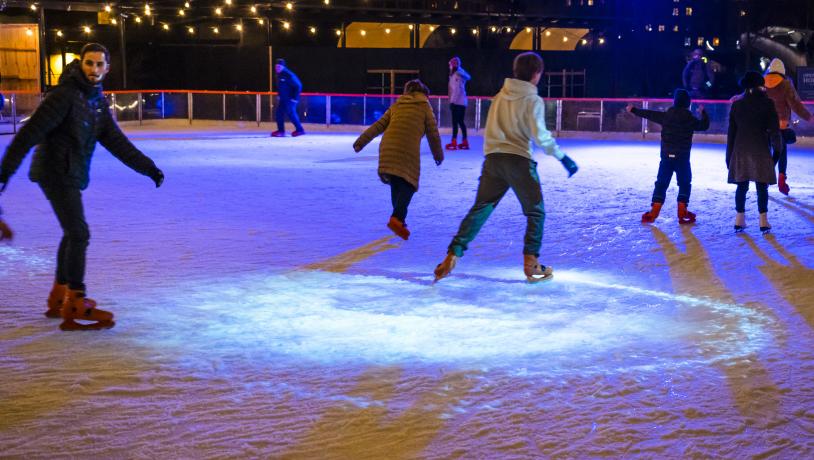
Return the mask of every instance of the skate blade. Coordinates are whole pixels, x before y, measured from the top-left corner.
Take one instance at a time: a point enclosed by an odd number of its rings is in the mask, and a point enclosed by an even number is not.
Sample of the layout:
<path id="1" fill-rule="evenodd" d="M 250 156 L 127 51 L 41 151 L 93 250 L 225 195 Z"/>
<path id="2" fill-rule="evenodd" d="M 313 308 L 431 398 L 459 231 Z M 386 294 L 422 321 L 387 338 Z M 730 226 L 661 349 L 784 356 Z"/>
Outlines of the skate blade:
<path id="1" fill-rule="evenodd" d="M 89 324 L 82 324 L 72 320 L 66 320 L 59 326 L 61 331 L 74 331 L 97 330 L 109 329 L 115 326 L 115 321 L 101 321 Z"/>
<path id="2" fill-rule="evenodd" d="M 527 282 L 531 284 L 534 284 L 547 281 L 553 279 L 553 273 L 541 276 L 527 276 Z"/>

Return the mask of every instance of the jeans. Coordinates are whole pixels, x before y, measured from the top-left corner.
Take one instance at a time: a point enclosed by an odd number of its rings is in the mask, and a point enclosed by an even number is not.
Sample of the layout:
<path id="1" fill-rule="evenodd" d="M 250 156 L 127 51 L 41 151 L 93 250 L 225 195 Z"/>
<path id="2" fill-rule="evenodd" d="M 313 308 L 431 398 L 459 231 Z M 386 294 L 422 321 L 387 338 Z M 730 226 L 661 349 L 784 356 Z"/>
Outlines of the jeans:
<path id="1" fill-rule="evenodd" d="M 692 173 L 689 159 L 683 160 L 661 159 L 652 197 L 652 202 L 664 203 L 666 196 L 666 191 L 672 179 L 673 173 L 675 173 L 679 189 L 677 200 L 678 202 L 689 203 L 691 189 Z"/>
<path id="2" fill-rule="evenodd" d="M 749 187 L 749 181 L 745 182 L 738 182 L 737 186 L 735 199 L 736 203 L 736 212 L 741 213 L 745 212 L 745 203 L 746 197 Z M 766 213 L 768 210 L 768 184 L 764 183 L 756 183 L 758 208 L 759 213 Z"/>
<path id="3" fill-rule="evenodd" d="M 502 153 L 493 153 L 487 155 L 483 165 L 482 172 L 474 204 L 462 221 L 458 231 L 449 246 L 448 251 L 461 258 L 469 243 L 474 239 L 490 215 L 508 190 L 512 189 L 520 202 L 523 213 L 527 219 L 523 253 L 538 256 L 541 245 L 545 217 L 544 202 L 536 162 L 518 155 Z"/>
<path id="4" fill-rule="evenodd" d="M 63 232 L 63 236 L 58 249 L 56 273 L 56 281 L 61 284 L 68 284 L 70 289 L 85 291 L 84 281 L 86 261 L 86 253 L 90 237 L 88 226 L 85 220 L 81 191 L 76 188 L 45 186 L 40 186 L 52 206 Z"/>
<path id="5" fill-rule="evenodd" d="M 296 109 L 297 105 L 297 100 L 286 100 L 280 99 L 276 108 L 276 119 L 278 131 L 284 132 L 285 130 L 284 123 L 286 115 L 294 125 L 296 131 L 304 131 L 299 119 Z"/>
<path id="6" fill-rule="evenodd" d="M 464 122 L 466 106 L 455 104 L 450 104 L 450 108 L 452 116 L 452 137 L 457 138 L 458 132 L 459 126 L 462 133 L 462 139 L 467 139 L 467 129 Z"/>
<path id="7" fill-rule="evenodd" d="M 411 200 L 416 191 L 412 184 L 411 184 L 401 177 L 393 175 L 388 175 L 389 183 L 391 190 L 391 198 L 393 209 L 392 216 L 398 219 L 402 222 L 405 222 L 406 217 Z"/>

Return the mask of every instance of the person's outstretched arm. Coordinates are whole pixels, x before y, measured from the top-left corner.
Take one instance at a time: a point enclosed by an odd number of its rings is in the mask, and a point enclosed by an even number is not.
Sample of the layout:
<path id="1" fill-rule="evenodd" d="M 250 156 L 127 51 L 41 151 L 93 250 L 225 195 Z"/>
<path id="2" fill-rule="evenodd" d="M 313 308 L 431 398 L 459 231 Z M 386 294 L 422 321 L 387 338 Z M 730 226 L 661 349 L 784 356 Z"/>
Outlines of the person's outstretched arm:
<path id="1" fill-rule="evenodd" d="M 424 119 L 425 129 L 425 133 L 436 164 L 439 165 L 444 161 L 444 155 L 440 135 L 437 126 L 437 122 L 433 111 L 428 102 L 425 108 L 425 115 Z"/>
<path id="2" fill-rule="evenodd" d="M 16 171 L 31 148 L 44 141 L 50 132 L 62 123 L 70 111 L 71 101 L 70 90 L 63 87 L 57 87 L 45 97 L 43 101 L 16 135 L 8 146 L 0 164 L 0 182 L 5 184 Z"/>
<path id="3" fill-rule="evenodd" d="M 99 137 L 100 144 L 108 150 L 113 155 L 123 163 L 135 171 L 146 176 L 151 178 L 155 183 L 158 188 L 163 181 L 163 174 L 153 161 L 134 146 L 131 141 L 127 138 L 113 119 L 109 109 L 107 109 L 104 118 L 104 124 Z"/>
<path id="4" fill-rule="evenodd" d="M 382 117 L 366 129 L 356 140 L 353 145 L 354 150 L 357 152 L 361 151 L 366 145 L 379 135 L 388 127 L 391 116 L 391 110 L 390 108 L 382 115 Z"/>
<path id="5" fill-rule="evenodd" d="M 641 117 L 658 124 L 663 124 L 665 112 L 659 111 L 649 110 L 631 107 L 630 112 L 637 116 Z"/>
<path id="6" fill-rule="evenodd" d="M 461 77 L 464 81 L 469 81 L 471 78 L 470 74 L 467 73 L 462 67 L 458 67 L 457 72 Z"/>

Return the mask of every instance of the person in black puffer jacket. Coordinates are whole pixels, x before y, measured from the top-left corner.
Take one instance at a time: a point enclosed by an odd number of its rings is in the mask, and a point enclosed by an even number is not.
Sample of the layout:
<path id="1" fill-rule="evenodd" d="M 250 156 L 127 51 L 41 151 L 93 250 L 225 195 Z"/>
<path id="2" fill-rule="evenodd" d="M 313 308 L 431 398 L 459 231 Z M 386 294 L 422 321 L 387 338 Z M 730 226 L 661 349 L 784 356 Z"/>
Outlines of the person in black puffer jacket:
<path id="1" fill-rule="evenodd" d="M 296 74 L 286 67 L 285 60 L 280 58 L 275 61 L 275 69 L 277 76 L 278 103 L 275 114 L 276 121 L 278 129 L 270 134 L 273 137 L 283 137 L 285 134 L 284 122 L 287 115 L 296 128 L 292 133 L 292 137 L 295 137 L 306 134 L 297 115 L 297 106 L 299 97 L 302 90 L 302 84 Z"/>
<path id="2" fill-rule="evenodd" d="M 86 297 L 86 288 L 84 283 L 86 252 L 90 236 L 84 213 L 82 193 L 88 186 L 90 165 L 97 141 L 128 167 L 152 179 L 158 188 L 164 180 L 163 172 L 127 139 L 114 120 L 102 92 L 101 82 L 109 70 L 110 55 L 105 46 L 90 42 L 81 49 L 80 58 L 67 66 L 58 84 L 46 97 L 8 146 L 0 164 L 0 192 L 5 189 L 11 176 L 16 172 L 29 150 L 37 144 L 29 175 L 30 179 L 38 184 L 51 204 L 64 233 L 58 251 L 55 283 L 49 296 L 46 316 L 63 319 L 60 329 L 66 330 L 110 328 L 114 325 L 112 313 L 97 309 L 94 301 Z M 95 321 L 91 324 L 78 324 L 75 319 Z"/>
<path id="3" fill-rule="evenodd" d="M 665 112 L 640 109 L 627 105 L 628 112 L 647 119 L 662 126 L 661 141 L 661 159 L 651 202 L 651 210 L 642 215 L 642 223 L 653 223 L 658 216 L 666 197 L 666 191 L 675 172 L 679 189 L 677 200 L 678 220 L 680 224 L 685 224 L 695 222 L 695 214 L 687 210 L 691 189 L 692 172 L 690 162 L 690 155 L 694 131 L 706 131 L 709 127 L 709 118 L 702 105 L 698 109 L 700 118 L 696 118 L 689 109 L 691 101 L 688 91 L 681 89 L 676 89 L 674 95 L 674 105 Z"/>

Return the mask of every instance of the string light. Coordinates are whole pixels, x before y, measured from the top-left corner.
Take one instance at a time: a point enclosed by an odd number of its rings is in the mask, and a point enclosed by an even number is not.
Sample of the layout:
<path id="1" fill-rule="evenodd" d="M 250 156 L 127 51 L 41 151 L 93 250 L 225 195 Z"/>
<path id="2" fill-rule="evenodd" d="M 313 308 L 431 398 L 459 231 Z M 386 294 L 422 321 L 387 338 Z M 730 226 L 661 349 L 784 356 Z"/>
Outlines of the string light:
<path id="1" fill-rule="evenodd" d="M 450 31 L 450 33 L 454 35 L 455 33 L 456 35 L 457 30 L 455 28 L 451 28 Z"/>
<path id="2" fill-rule="evenodd" d="M 185 16 L 185 10 L 183 9 L 179 9 L 178 14 L 180 16 Z"/>
<path id="3" fill-rule="evenodd" d="M 532 28 L 530 27 L 526 27 L 525 29 L 526 33 L 530 33 L 532 30 Z"/>
<path id="4" fill-rule="evenodd" d="M 111 24 L 113 25 L 117 25 L 118 23 L 117 19 L 113 18 L 111 20 Z"/>
<path id="5" fill-rule="evenodd" d="M 217 27 L 213 27 L 213 31 L 215 34 L 219 34 L 219 28 Z"/>
<path id="6" fill-rule="evenodd" d="M 473 28 L 472 30 L 472 34 L 475 35 L 479 34 L 478 33 L 478 29 L 477 28 Z"/>
<path id="7" fill-rule="evenodd" d="M 243 28 L 241 24 L 236 24 L 235 26 L 236 30 L 241 31 L 243 30 Z"/>
<path id="8" fill-rule="evenodd" d="M 91 32 L 91 28 L 88 26 L 84 26 L 83 28 L 83 32 L 86 34 L 90 34 Z"/>
<path id="9" fill-rule="evenodd" d="M 508 27 L 507 30 L 508 33 L 511 33 L 512 32 L 512 28 L 510 27 Z"/>
<path id="10" fill-rule="evenodd" d="M 105 5 L 104 7 L 104 11 L 108 13 L 109 13 L 113 10 L 112 9 L 110 5 Z"/>
<path id="11" fill-rule="evenodd" d="M 324 0 L 324 3 L 326 6 L 330 4 L 330 0 Z"/>
<path id="12" fill-rule="evenodd" d="M 409 30 L 413 30 L 414 29 L 414 25 L 413 24 L 409 24 L 408 27 Z"/>
<path id="13" fill-rule="evenodd" d="M 287 3 L 286 4 L 286 9 L 291 10 L 293 10 L 293 3 L 289 2 Z"/>
<path id="14" fill-rule="evenodd" d="M 250 10 L 251 12 L 251 13 L 255 14 L 257 13 L 257 9 L 256 6 L 251 6 Z"/>
<path id="15" fill-rule="evenodd" d="M 150 16 L 151 14 L 151 10 L 149 4 L 145 4 L 144 12 L 145 16 Z"/>
<path id="16" fill-rule="evenodd" d="M 490 29 L 492 33 L 493 31 L 493 33 L 497 31 L 497 28 L 495 26 L 491 26 Z"/>
<path id="17" fill-rule="evenodd" d="M 258 22 L 260 25 L 264 25 L 265 21 L 264 23 L 264 19 L 260 18 L 258 18 Z"/>
<path id="18" fill-rule="evenodd" d="M 169 30 L 170 28 L 168 24 L 164 23 L 162 26 L 163 29 L 165 30 Z"/>
<path id="19" fill-rule="evenodd" d="M 290 23 L 286 21 L 285 20 L 282 24 L 284 29 L 289 30 L 290 28 Z"/>
<path id="20" fill-rule="evenodd" d="M 215 8 L 215 14 L 218 15 L 222 15 L 222 9 L 220 7 L 216 7 L 218 8 Z"/>
<path id="21" fill-rule="evenodd" d="M 390 28 L 386 28 L 385 31 L 386 34 L 390 34 L 391 30 Z"/>
<path id="22" fill-rule="evenodd" d="M 551 34 L 552 34 L 550 30 L 546 30 L 545 33 L 545 35 L 548 36 L 546 37 L 551 36 Z"/>
<path id="23" fill-rule="evenodd" d="M 429 29 L 432 33 L 435 29 L 435 26 L 430 26 Z"/>
<path id="24" fill-rule="evenodd" d="M 365 30 L 361 30 L 360 33 L 362 36 L 366 36 L 366 32 Z"/>
<path id="25" fill-rule="evenodd" d="M 312 26 L 312 27 L 309 28 L 310 33 L 312 34 L 316 34 L 317 30 L 316 28 Z"/>
<path id="26" fill-rule="evenodd" d="M 26 35 L 31 36 L 33 36 L 33 32 L 30 28 L 26 28 Z"/>
<path id="27" fill-rule="evenodd" d="M 232 0 L 225 0 L 225 4 L 228 6 L 231 6 L 232 4 Z"/>
<path id="28" fill-rule="evenodd" d="M 37 7 L 35 3 L 34 5 L 33 2 L 30 6 L 30 9 L 33 11 L 37 11 Z"/>
<path id="29" fill-rule="evenodd" d="M 564 36 L 562 41 L 565 42 L 569 41 L 568 40 L 568 37 L 566 36 Z"/>
<path id="30" fill-rule="evenodd" d="M 184 3 L 184 7 L 188 9 L 191 7 L 190 2 L 188 2 L 188 1 Z"/>
<path id="31" fill-rule="evenodd" d="M 335 32 L 337 36 L 341 36 L 342 33 L 341 30 L 337 29 Z"/>
<path id="32" fill-rule="evenodd" d="M 63 36 L 63 32 L 61 30 L 57 30 L 56 33 L 57 37 L 61 37 Z"/>
<path id="33" fill-rule="evenodd" d="M 604 37 L 601 37 L 598 39 L 598 43 L 601 45 L 605 43 L 605 41 Z"/>
<path id="34" fill-rule="evenodd" d="M 588 42 L 586 38 L 585 40 L 584 37 L 581 41 L 582 46 L 583 45 L 587 45 Z"/>
<path id="35" fill-rule="evenodd" d="M 195 33 L 195 29 L 192 27 L 188 27 L 188 32 L 189 34 L 193 34 Z"/>
<path id="36" fill-rule="evenodd" d="M 137 16 L 135 16 L 134 21 L 139 24 L 142 22 L 141 18 Z"/>

